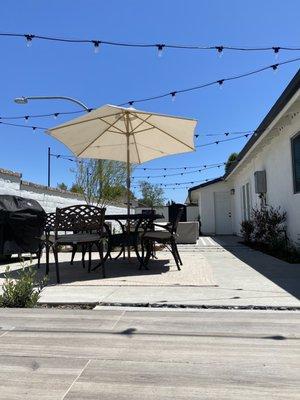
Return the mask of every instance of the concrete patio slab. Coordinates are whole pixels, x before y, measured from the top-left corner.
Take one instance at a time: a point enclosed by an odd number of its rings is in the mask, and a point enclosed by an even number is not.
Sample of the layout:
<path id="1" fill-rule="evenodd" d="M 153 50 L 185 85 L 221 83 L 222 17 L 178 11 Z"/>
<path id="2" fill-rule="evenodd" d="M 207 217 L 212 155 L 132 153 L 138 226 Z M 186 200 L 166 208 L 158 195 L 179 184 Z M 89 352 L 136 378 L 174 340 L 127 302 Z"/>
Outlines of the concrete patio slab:
<path id="1" fill-rule="evenodd" d="M 239 237 L 221 237 L 205 238 L 196 245 L 179 245 L 184 263 L 184 269 L 179 273 L 171 261 L 166 271 L 155 271 L 155 264 L 157 260 L 153 260 L 150 271 L 143 271 L 140 276 L 137 264 L 121 260 L 117 280 L 111 279 L 103 280 L 98 270 L 90 274 L 83 270 L 78 260 L 75 266 L 71 266 L 66 261 L 70 259 L 70 253 L 60 253 L 60 260 L 65 260 L 62 278 L 62 284 L 56 285 L 53 264 L 51 268 L 50 284 L 43 290 L 40 303 L 74 303 L 78 304 L 95 303 L 110 305 L 131 305 L 156 304 L 160 306 L 173 305 L 207 306 L 260 307 L 300 307 L 300 264 L 290 264 L 253 250 L 239 243 Z M 167 260 L 172 258 L 168 252 L 163 251 L 158 255 L 162 259 Z M 20 263 L 11 263 L 11 269 L 20 269 Z M 4 264 L 0 268 L 0 279 L 3 278 Z M 203 284 L 210 282 L 217 286 L 202 286 L 199 282 Z M 107 261 L 107 271 L 108 277 L 110 272 L 110 261 Z M 138 284 L 133 284 L 133 279 L 138 279 Z M 95 263 L 98 254 L 94 254 Z M 42 274 L 44 270 L 42 265 L 40 272 Z M 122 274 L 126 282 L 122 282 Z M 163 280 L 163 285 L 158 283 Z M 198 274 L 197 279 L 192 280 Z"/>

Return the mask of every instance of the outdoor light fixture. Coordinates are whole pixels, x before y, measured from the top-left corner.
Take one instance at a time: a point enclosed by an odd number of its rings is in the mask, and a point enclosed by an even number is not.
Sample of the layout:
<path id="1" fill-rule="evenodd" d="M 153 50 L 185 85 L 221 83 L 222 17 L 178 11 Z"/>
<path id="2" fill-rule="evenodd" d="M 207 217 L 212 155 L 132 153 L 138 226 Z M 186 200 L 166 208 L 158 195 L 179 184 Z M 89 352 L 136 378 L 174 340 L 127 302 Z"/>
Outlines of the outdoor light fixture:
<path id="1" fill-rule="evenodd" d="M 27 98 L 23 97 L 18 97 L 14 99 L 15 103 L 20 104 L 27 104 L 28 102 Z"/>

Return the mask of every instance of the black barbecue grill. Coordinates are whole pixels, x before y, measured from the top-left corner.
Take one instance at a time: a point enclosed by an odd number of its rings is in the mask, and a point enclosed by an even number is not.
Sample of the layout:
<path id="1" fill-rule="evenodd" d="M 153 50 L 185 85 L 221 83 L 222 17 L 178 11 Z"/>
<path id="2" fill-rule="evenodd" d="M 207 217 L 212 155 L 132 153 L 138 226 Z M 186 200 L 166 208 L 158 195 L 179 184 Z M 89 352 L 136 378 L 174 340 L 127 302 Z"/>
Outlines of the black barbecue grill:
<path id="1" fill-rule="evenodd" d="M 12 254 L 33 253 L 38 253 L 40 243 L 40 239 L 43 233 L 46 217 L 45 211 L 37 201 L 17 196 L 7 195 L 0 195 L 0 255 L 2 258 L 11 256 Z"/>

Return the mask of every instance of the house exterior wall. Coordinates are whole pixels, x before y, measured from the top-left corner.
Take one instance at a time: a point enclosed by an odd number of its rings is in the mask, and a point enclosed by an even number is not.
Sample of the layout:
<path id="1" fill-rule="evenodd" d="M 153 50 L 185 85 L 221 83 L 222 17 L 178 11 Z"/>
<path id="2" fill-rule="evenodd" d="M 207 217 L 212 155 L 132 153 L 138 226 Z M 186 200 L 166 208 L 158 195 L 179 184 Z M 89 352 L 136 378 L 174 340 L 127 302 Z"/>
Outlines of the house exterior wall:
<path id="1" fill-rule="evenodd" d="M 240 225 L 243 219 L 242 214 L 242 208 L 241 193 L 242 187 L 245 183 L 250 182 L 251 204 L 252 208 L 260 207 L 260 199 L 255 192 L 254 171 L 266 170 L 267 185 L 266 202 L 269 206 L 278 207 L 287 212 L 287 219 L 288 233 L 291 239 L 295 241 L 299 240 L 300 230 L 300 193 L 294 193 L 292 159 L 291 142 L 291 138 L 300 131 L 300 114 L 297 114 L 290 122 L 285 125 L 278 135 L 274 137 L 255 154 L 247 164 L 241 166 L 233 176 L 228 178 L 228 185 L 233 187 L 235 191 L 233 206 L 234 233 L 240 234 Z"/>
<path id="2" fill-rule="evenodd" d="M 207 235 L 214 235 L 216 232 L 215 216 L 214 197 L 214 193 L 222 191 L 228 191 L 230 186 L 225 182 L 219 182 L 214 184 L 203 187 L 193 191 L 193 196 L 198 197 L 198 201 L 199 213 L 201 224 L 201 230 L 202 234 Z"/>

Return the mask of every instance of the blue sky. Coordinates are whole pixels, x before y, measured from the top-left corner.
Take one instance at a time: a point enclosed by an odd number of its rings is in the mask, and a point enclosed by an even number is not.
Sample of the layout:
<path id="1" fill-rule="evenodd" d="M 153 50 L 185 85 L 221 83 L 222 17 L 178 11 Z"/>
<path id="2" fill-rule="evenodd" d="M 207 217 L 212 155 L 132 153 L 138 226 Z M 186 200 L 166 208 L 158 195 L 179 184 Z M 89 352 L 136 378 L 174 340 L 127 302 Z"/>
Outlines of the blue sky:
<path id="1" fill-rule="evenodd" d="M 241 53 L 225 52 L 221 58 L 214 52 L 164 50 L 163 57 L 158 58 L 155 49 L 133 49 L 102 46 L 98 54 L 94 54 L 92 46 L 60 44 L 36 41 L 28 49 L 24 39 L 0 38 L 1 53 L 0 96 L 0 116 L 12 116 L 74 110 L 77 106 L 64 102 L 37 101 L 23 106 L 15 104 L 13 100 L 16 96 L 45 95 L 62 95 L 75 97 L 91 107 L 97 107 L 107 103 L 117 104 L 130 99 L 145 97 L 183 88 L 250 71 L 276 62 L 272 52 L 253 52 Z M 159 0 L 97 1 L 88 0 L 15 1 L 1 1 L 0 27 L 2 32 L 8 32 L 109 40 L 114 41 L 212 45 L 253 46 L 300 46 L 299 1 L 288 0 L 268 1 Z M 196 141 L 197 145 L 218 139 L 215 137 L 206 137 L 204 133 L 214 133 L 255 129 L 298 69 L 300 64 L 295 63 L 280 68 L 276 73 L 269 71 L 244 79 L 224 84 L 222 89 L 213 87 L 177 96 L 174 103 L 168 98 L 139 105 L 139 109 L 196 118 L 198 122 L 197 132 L 200 136 Z M 50 145 L 53 154 L 70 154 L 64 146 L 40 131 L 0 125 L 1 142 L 0 151 L 0 167 L 23 173 L 23 179 L 45 184 L 47 180 L 47 149 Z M 193 153 L 163 158 L 144 164 L 150 167 L 173 167 L 217 163 L 224 161 L 231 152 L 240 150 L 245 143 L 245 138 L 226 143 L 202 148 Z M 63 181 L 70 185 L 75 176 L 71 171 L 73 165 L 70 161 L 52 159 L 52 185 Z M 164 183 L 187 181 L 198 181 L 219 176 L 223 170 L 212 169 L 198 174 L 165 178 Z M 50 127 L 67 119 L 61 117 L 31 120 L 28 124 Z M 168 189 L 165 193 L 167 199 L 185 201 L 187 190 Z M 278 62 L 299 57 L 300 52 L 283 52 L 279 54 Z M 153 178 L 151 182 L 163 182 Z"/>

